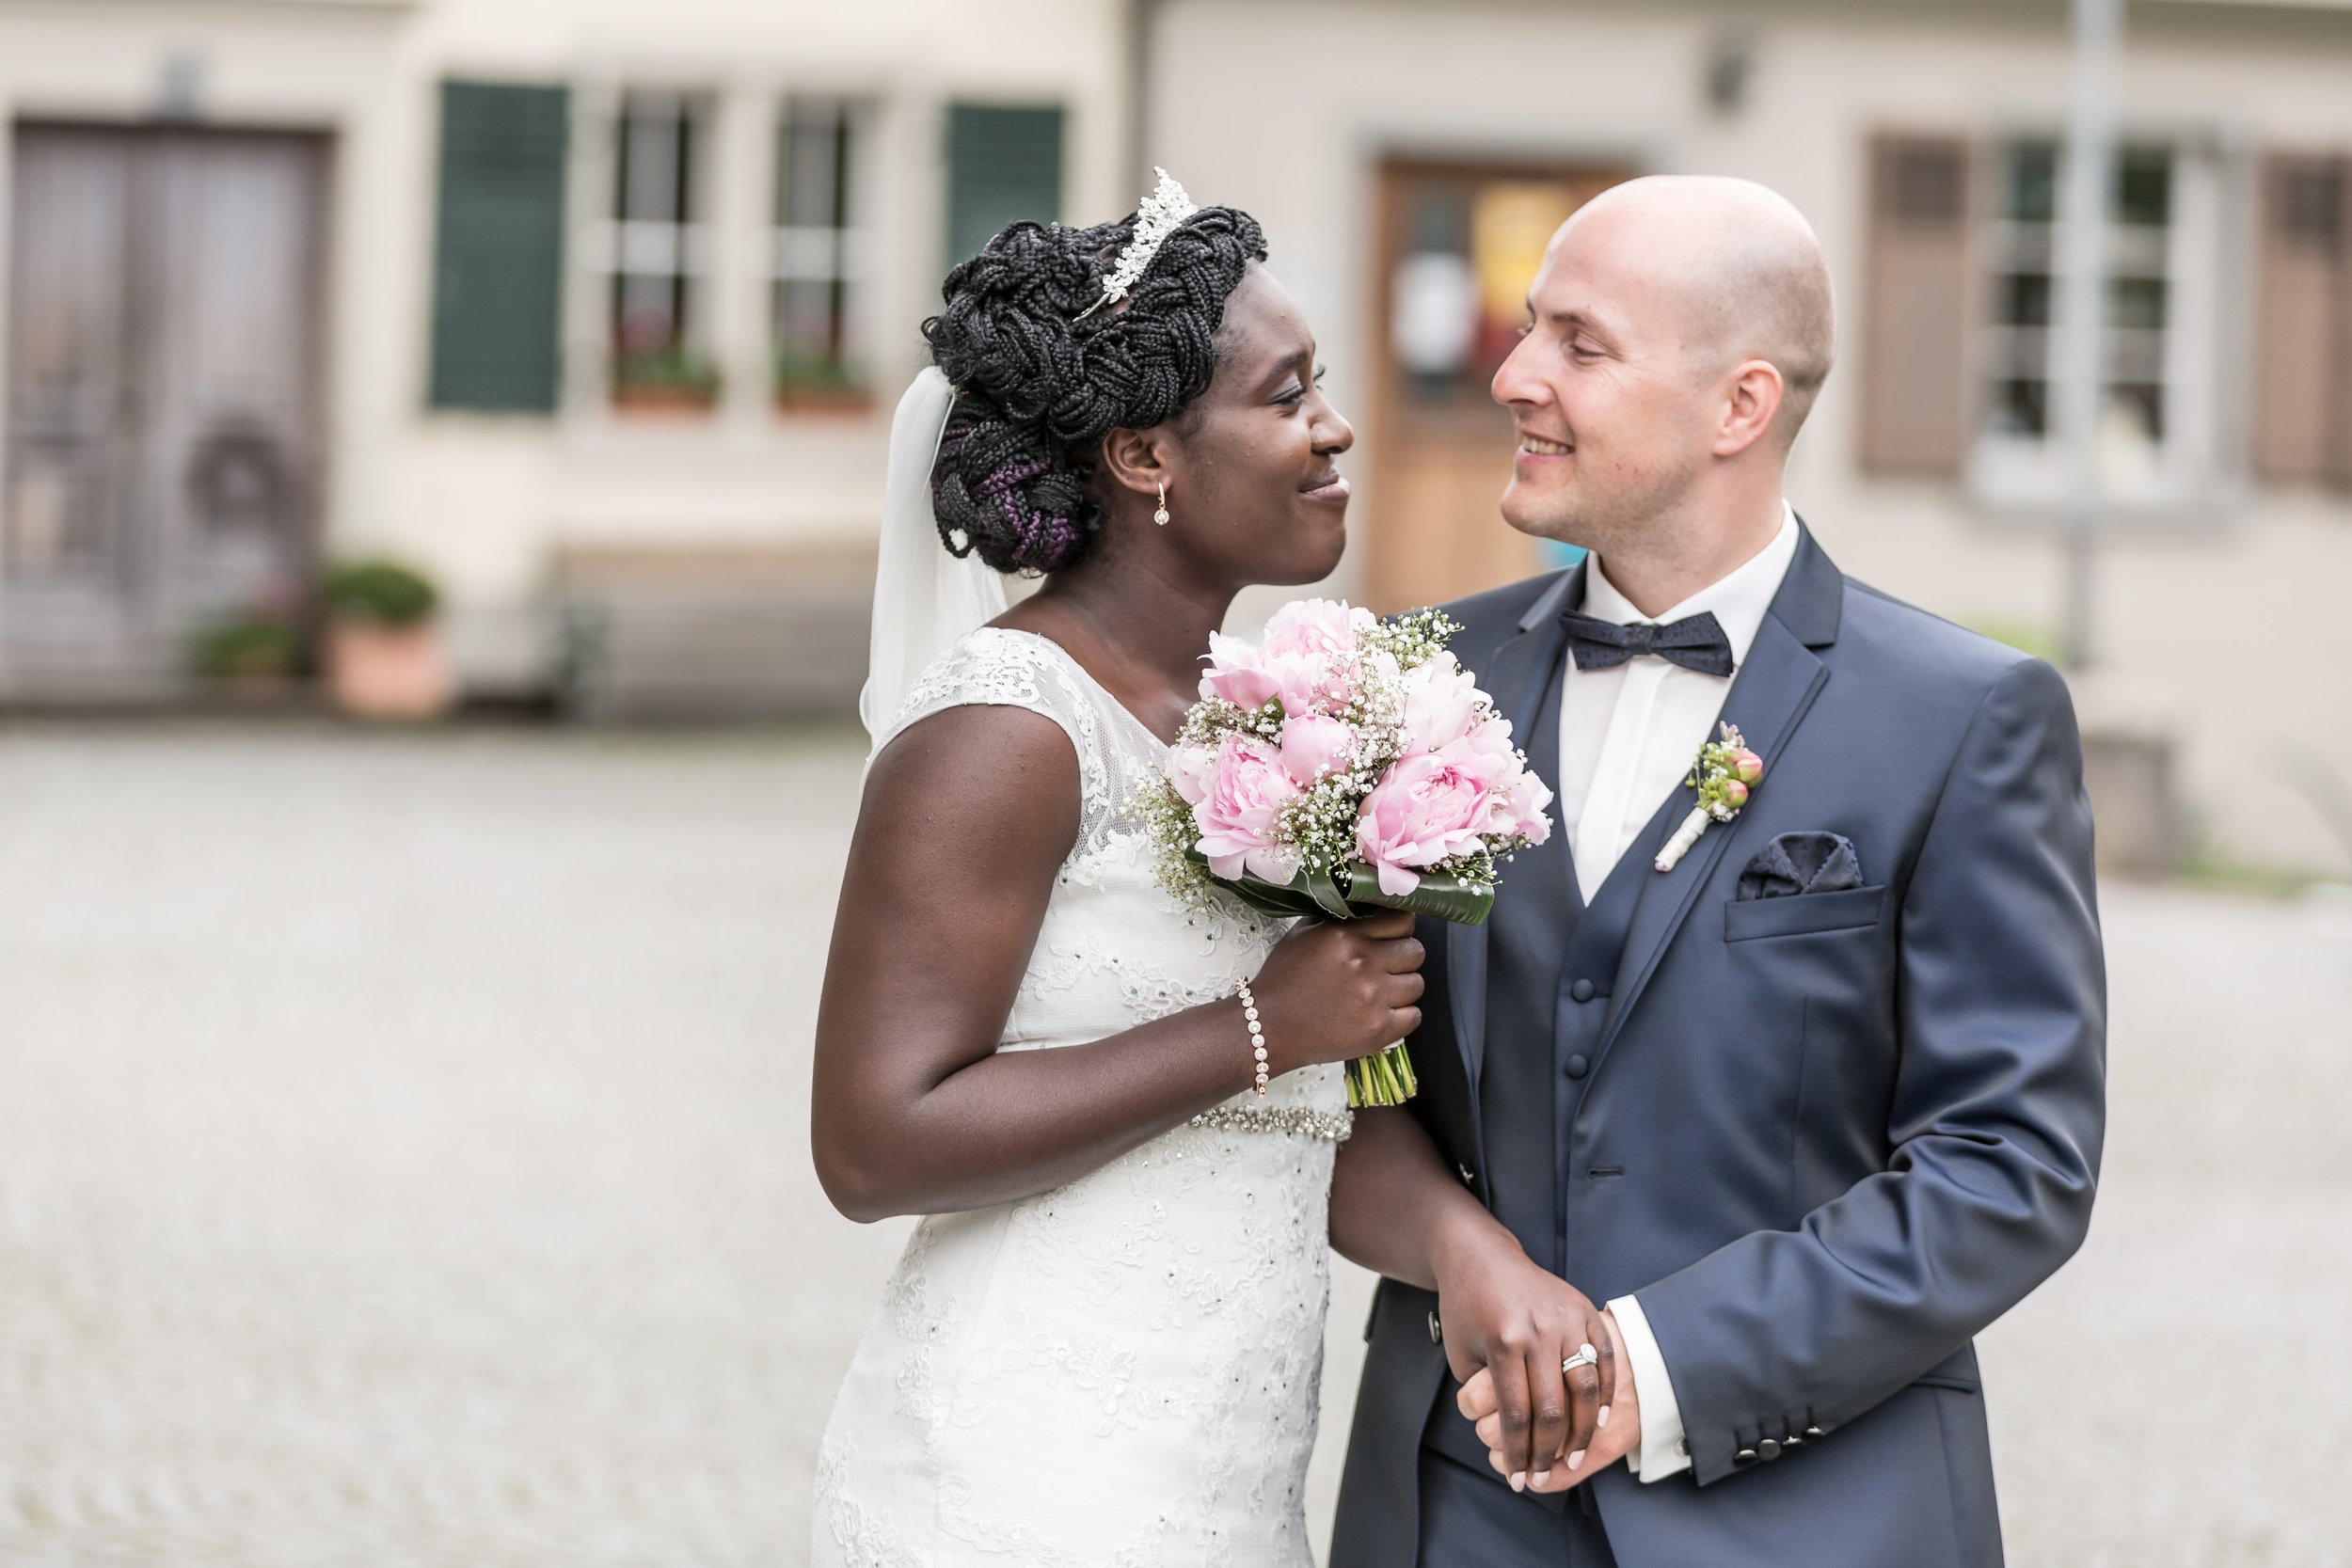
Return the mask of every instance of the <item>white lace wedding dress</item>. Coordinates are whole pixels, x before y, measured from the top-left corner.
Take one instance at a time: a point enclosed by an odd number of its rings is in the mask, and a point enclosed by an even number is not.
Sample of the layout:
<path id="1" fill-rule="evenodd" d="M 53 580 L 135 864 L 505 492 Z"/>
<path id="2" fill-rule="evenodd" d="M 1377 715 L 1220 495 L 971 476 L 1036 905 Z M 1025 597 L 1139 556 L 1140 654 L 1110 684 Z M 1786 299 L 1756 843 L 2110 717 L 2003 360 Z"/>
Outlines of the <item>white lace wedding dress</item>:
<path id="1" fill-rule="evenodd" d="M 862 1341 L 823 1437 L 815 1496 L 813 1561 L 859 1568 L 951 1564 L 1107 1568 L 1230 1564 L 1309 1568 L 1301 1494 L 1313 1434 L 1327 1291 L 1327 1202 L 1335 1143 L 1347 1125 L 1342 1069 L 1330 1064 L 1279 1077 L 1263 1101 L 1247 1093 L 1078 1180 L 1028 1200 L 921 1220 Z M 946 707 L 971 703 L 1025 707 L 1061 724 L 1076 751 L 1084 797 L 1077 842 L 1061 868 L 998 1050 L 1048 1049 L 1084 1043 L 1225 995 L 1260 968 L 1280 927 L 1227 900 L 1210 914 L 1189 911 L 1157 888 L 1131 800 L 1158 773 L 1166 749 L 1054 642 L 1027 633 L 983 626 L 940 656 L 908 694 L 889 735 Z"/>

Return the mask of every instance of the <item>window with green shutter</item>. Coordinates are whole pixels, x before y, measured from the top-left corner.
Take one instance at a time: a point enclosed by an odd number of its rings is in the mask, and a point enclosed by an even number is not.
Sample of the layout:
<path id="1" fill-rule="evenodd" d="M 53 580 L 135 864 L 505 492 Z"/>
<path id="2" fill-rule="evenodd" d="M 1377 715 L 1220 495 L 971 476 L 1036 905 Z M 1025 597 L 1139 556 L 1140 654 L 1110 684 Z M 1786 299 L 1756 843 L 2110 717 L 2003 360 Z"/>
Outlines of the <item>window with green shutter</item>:
<path id="1" fill-rule="evenodd" d="M 430 401 L 437 408 L 552 412 L 559 397 L 559 340 L 568 103 L 564 87 L 450 81 L 443 86 Z"/>
<path id="2" fill-rule="evenodd" d="M 948 208 L 946 229 L 950 265 L 977 253 L 994 233 L 1014 220 L 1056 221 L 1060 216 L 1064 111 L 1059 106 L 1010 107 L 958 103 L 949 108 L 947 133 Z"/>

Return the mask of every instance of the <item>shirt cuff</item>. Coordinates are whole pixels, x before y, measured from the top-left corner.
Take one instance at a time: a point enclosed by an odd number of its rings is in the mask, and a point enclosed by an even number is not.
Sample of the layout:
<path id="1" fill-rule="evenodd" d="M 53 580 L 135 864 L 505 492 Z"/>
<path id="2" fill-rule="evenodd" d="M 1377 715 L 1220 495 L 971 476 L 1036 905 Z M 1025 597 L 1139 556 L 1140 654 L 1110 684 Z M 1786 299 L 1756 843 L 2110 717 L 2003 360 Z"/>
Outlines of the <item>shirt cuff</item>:
<path id="1" fill-rule="evenodd" d="M 1638 1399 L 1642 1431 L 1640 1449 L 1626 1455 L 1629 1471 L 1646 1485 L 1691 1469 L 1683 1422 L 1666 1365 L 1636 1296 L 1627 1294 L 1606 1304 L 1616 1323 Z"/>

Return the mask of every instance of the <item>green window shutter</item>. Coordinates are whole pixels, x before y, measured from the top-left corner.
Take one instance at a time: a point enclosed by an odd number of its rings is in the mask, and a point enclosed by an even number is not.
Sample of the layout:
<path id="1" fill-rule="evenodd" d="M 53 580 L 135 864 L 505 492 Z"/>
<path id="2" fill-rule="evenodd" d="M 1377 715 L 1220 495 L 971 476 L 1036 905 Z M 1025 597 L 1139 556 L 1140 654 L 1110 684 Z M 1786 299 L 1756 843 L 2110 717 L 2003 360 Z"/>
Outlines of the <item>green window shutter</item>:
<path id="1" fill-rule="evenodd" d="M 435 407 L 550 413 L 558 404 L 559 335 L 568 108 L 565 87 L 450 81 L 443 84 L 430 399 Z"/>
<path id="2" fill-rule="evenodd" d="M 949 106 L 947 160 L 948 203 L 946 229 L 949 265 L 977 254 L 991 237 L 1009 223 L 1022 218 L 1050 223 L 1060 217 L 1064 111 L 1059 107 L 1004 107 L 959 103 Z"/>

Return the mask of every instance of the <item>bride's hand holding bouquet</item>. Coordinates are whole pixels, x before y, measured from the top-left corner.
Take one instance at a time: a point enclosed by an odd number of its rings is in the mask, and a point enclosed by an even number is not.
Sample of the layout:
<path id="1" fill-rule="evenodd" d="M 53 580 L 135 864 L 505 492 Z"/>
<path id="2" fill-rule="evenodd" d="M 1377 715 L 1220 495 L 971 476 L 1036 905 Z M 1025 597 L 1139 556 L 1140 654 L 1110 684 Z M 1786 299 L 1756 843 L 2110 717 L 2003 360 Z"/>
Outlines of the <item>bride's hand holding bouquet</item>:
<path id="1" fill-rule="evenodd" d="M 1145 800 L 1160 849 L 1160 879 L 1176 896 L 1198 900 L 1219 887 L 1263 912 L 1347 922 L 1397 911 L 1477 925 L 1492 907 L 1498 860 L 1548 838 L 1550 794 L 1511 742 L 1511 724 L 1443 646 L 1454 626 L 1434 610 L 1384 620 L 1341 602 L 1311 598 L 1277 611 L 1259 645 L 1214 634 L 1200 692 L 1169 755 L 1164 785 Z M 1416 1084 L 1401 1040 L 1348 1063 L 1349 1103 L 1390 1106 L 1411 1097 Z"/>

